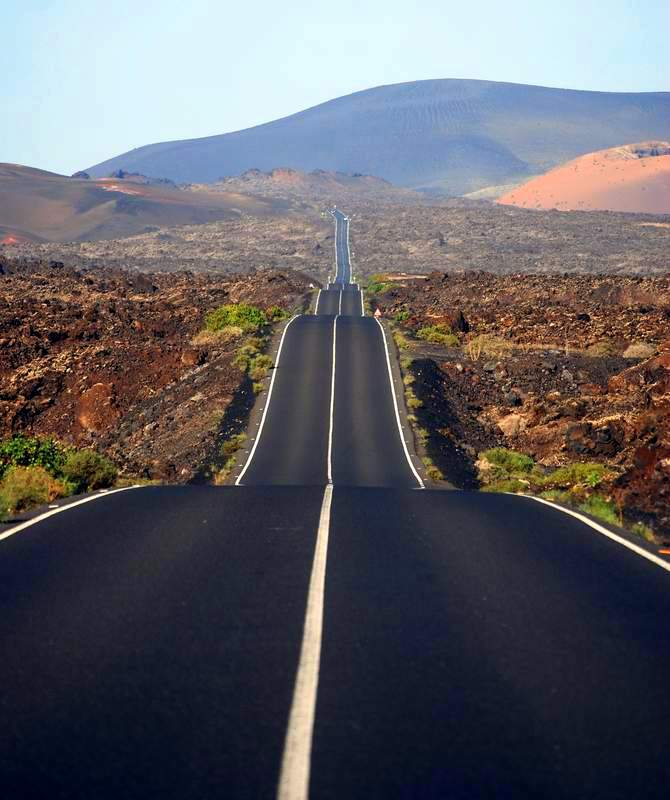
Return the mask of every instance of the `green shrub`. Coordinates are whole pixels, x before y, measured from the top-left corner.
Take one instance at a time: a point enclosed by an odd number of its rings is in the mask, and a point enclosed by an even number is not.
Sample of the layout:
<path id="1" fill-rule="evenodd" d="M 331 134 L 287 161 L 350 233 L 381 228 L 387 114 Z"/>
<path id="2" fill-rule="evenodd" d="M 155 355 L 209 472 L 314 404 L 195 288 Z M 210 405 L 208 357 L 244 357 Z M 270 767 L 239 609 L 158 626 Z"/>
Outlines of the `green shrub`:
<path id="1" fill-rule="evenodd" d="M 420 328 L 417 332 L 417 336 L 422 339 L 431 343 L 438 344 L 445 346 L 458 346 L 459 341 L 456 335 L 452 333 L 450 327 L 442 323 L 437 325 L 427 326 Z"/>
<path id="2" fill-rule="evenodd" d="M 241 328 L 243 332 L 248 333 L 258 331 L 268 324 L 268 319 L 265 313 L 258 307 L 243 303 L 224 305 L 208 313 L 206 317 L 206 329 L 212 331 L 219 331 L 229 327 Z"/>
<path id="3" fill-rule="evenodd" d="M 266 375 L 273 363 L 271 356 L 260 354 L 250 360 L 248 370 L 249 377 L 254 381 L 261 381 Z"/>
<path id="4" fill-rule="evenodd" d="M 637 522 L 632 525 L 631 530 L 635 534 L 640 536 L 650 543 L 655 544 L 657 543 L 657 540 L 653 530 L 648 526 L 641 522 Z"/>
<path id="5" fill-rule="evenodd" d="M 383 294 L 384 293 L 393 287 L 393 283 L 388 281 L 387 280 L 385 275 L 381 274 L 375 274 L 370 277 L 366 289 L 367 293 L 371 295 Z"/>
<path id="6" fill-rule="evenodd" d="M 614 525 L 620 525 L 622 521 L 614 503 L 594 493 L 578 506 L 579 510 L 589 514 L 607 523 Z"/>
<path id="7" fill-rule="evenodd" d="M 534 460 L 530 457 L 522 453 L 504 448 L 498 447 L 483 452 L 480 456 L 491 464 L 500 468 L 509 473 L 530 473 L 535 465 Z"/>
<path id="8" fill-rule="evenodd" d="M 247 438 L 245 433 L 241 433 L 231 437 L 220 446 L 219 451 L 222 456 L 230 457 L 240 449 Z"/>
<path id="9" fill-rule="evenodd" d="M 504 492 L 515 493 L 523 492 L 528 490 L 528 482 L 521 481 L 517 478 L 502 478 L 486 484 L 480 489 L 485 492 L 496 492 L 500 493 Z"/>
<path id="10" fill-rule="evenodd" d="M 118 472 L 114 464 L 108 459 L 91 449 L 69 452 L 62 470 L 64 477 L 72 486 L 75 493 L 102 488 L 107 488 L 113 485 L 116 479 Z"/>
<path id="11" fill-rule="evenodd" d="M 400 323 L 404 322 L 410 317 L 410 313 L 407 309 L 402 309 L 395 314 L 393 318 L 394 322 Z"/>
<path id="12" fill-rule="evenodd" d="M 610 472 L 605 465 L 594 463 L 574 463 L 559 468 L 543 478 L 541 482 L 544 486 L 561 489 L 579 486 L 584 487 L 595 488 L 607 477 Z"/>
<path id="13" fill-rule="evenodd" d="M 17 434 L 8 439 L 0 442 L 0 480 L 11 466 L 21 466 L 25 467 L 40 466 L 55 475 L 59 475 L 66 457 L 66 450 L 52 438 L 27 437 L 21 434 Z"/>
<path id="14" fill-rule="evenodd" d="M 269 321 L 274 323 L 285 319 L 290 315 L 287 311 L 276 305 L 272 305 L 266 312 L 266 315 Z"/>
<path id="15" fill-rule="evenodd" d="M 66 496 L 71 493 L 70 488 L 63 482 L 56 479 L 42 466 L 12 466 L 7 471 L 0 485 L 0 495 L 3 515 L 23 510 L 31 506 L 49 503 L 58 498 Z"/>

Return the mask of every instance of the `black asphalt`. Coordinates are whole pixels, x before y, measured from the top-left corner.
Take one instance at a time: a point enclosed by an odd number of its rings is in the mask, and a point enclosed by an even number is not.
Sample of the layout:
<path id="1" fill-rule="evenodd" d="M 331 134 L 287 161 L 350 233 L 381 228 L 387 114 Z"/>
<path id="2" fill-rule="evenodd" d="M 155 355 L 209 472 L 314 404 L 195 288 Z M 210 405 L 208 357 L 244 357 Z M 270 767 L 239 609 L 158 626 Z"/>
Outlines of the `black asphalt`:
<path id="1" fill-rule="evenodd" d="M 670 774 L 667 734 L 670 720 L 670 574 L 559 511 L 520 497 L 418 489 L 398 434 L 382 333 L 374 319 L 360 317 L 360 293 L 350 283 L 343 215 L 336 216 L 340 275 L 321 296 L 317 315 L 296 318 L 287 328 L 259 443 L 239 487 L 148 487 L 122 492 L 64 511 L 0 541 L 0 795 L 3 800 L 274 798 L 302 638 L 310 573 L 327 471 L 331 400 L 333 408 L 332 475 L 334 487 L 326 571 L 323 638 L 311 770 L 311 798 L 541 798 L 601 800 L 667 797 Z M 336 346 L 335 393 L 331 394 L 334 333 Z"/>

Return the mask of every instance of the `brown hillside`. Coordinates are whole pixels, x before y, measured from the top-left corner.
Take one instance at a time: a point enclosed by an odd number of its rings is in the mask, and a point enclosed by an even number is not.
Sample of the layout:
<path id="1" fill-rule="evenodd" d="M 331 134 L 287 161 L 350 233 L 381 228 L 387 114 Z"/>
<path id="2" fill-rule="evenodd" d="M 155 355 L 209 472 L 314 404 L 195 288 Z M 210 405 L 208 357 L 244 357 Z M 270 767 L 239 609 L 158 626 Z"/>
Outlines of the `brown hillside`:
<path id="1" fill-rule="evenodd" d="M 67 177 L 19 165 L 0 164 L 0 243 L 12 244 L 43 240 L 59 242 L 118 238 L 143 232 L 150 227 L 203 223 L 238 217 L 243 213 L 262 215 L 272 212 L 279 204 L 233 192 L 187 192 L 170 185 L 142 183 L 134 176 L 93 180 Z"/>

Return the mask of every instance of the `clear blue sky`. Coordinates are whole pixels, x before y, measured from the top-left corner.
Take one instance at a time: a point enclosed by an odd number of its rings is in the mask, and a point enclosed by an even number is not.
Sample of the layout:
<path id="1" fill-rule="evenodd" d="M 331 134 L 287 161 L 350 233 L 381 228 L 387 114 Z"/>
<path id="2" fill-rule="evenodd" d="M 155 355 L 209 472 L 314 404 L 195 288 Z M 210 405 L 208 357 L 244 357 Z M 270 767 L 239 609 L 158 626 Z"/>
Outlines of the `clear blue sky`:
<path id="1" fill-rule="evenodd" d="M 657 91 L 670 89 L 670 2 L 666 0 L 457 0 L 344 0 L 335 4 L 303 0 L 222 0 L 2 0 L 3 39 L 0 60 L 3 114 L 0 118 L 0 159 L 67 173 L 150 142 L 218 134 L 265 122 L 332 98 L 377 85 L 429 78 L 475 78 L 604 91 Z"/>

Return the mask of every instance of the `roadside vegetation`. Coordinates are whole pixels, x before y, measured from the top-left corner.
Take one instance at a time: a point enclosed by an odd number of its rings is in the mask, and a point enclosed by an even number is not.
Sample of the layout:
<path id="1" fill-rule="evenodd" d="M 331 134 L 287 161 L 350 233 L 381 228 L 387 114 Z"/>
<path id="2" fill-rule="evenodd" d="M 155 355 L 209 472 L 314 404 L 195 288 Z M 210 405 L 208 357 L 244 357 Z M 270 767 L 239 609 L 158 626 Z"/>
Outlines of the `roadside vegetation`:
<path id="1" fill-rule="evenodd" d="M 51 438 L 31 437 L 18 434 L 0 442 L 0 518 L 5 518 L 34 506 L 49 503 L 64 497 L 114 485 L 118 472 L 113 463 L 92 449 L 78 449 L 66 446 Z"/>
<path id="2" fill-rule="evenodd" d="M 530 456 L 507 448 L 499 447 L 481 452 L 477 464 L 482 491 L 520 493 L 533 495 L 569 506 L 611 525 L 625 527 L 622 508 L 617 505 L 606 490 L 607 485 L 617 475 L 612 469 L 600 463 L 575 463 L 551 469 L 540 466 Z M 655 542 L 654 532 L 642 522 L 636 522 L 628 529 L 651 542 Z"/>

